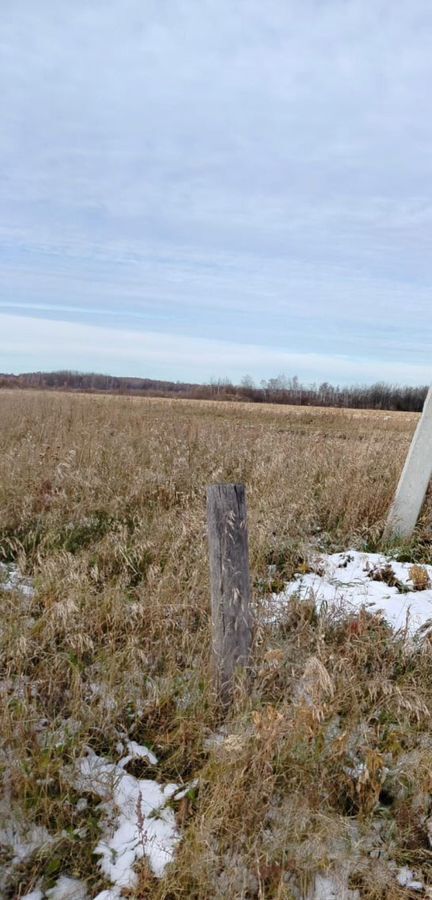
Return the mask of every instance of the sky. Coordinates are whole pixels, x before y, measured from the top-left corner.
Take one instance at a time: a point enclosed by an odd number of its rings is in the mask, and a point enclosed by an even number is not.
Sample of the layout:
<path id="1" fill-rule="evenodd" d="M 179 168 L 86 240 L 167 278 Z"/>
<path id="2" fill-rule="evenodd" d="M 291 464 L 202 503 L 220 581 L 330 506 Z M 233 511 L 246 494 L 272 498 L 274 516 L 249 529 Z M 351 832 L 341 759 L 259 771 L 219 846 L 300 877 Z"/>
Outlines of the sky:
<path id="1" fill-rule="evenodd" d="M 0 39 L 0 372 L 66 369 L 190 381 L 251 376 L 258 381 L 283 372 L 304 382 L 370 383 L 378 380 L 414 384 L 431 382 L 432 186 L 432 4 L 425 0 L 180 0 L 2 0 Z"/>

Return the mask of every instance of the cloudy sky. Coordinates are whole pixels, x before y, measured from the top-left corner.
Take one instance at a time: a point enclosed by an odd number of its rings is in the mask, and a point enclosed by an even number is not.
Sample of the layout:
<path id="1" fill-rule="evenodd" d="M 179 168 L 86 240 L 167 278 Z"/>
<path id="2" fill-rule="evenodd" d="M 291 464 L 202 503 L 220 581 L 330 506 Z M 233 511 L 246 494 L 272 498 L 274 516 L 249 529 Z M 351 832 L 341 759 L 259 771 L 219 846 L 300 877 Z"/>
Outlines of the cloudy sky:
<path id="1" fill-rule="evenodd" d="M 227 376 L 237 380 L 246 372 L 261 380 L 284 371 L 305 381 L 368 382 L 380 379 L 411 383 L 431 381 L 432 185 L 432 4 L 425 0 L 189 0 L 2 0 L 0 31 L 0 372 L 68 368 L 173 379 L 203 380 Z"/>

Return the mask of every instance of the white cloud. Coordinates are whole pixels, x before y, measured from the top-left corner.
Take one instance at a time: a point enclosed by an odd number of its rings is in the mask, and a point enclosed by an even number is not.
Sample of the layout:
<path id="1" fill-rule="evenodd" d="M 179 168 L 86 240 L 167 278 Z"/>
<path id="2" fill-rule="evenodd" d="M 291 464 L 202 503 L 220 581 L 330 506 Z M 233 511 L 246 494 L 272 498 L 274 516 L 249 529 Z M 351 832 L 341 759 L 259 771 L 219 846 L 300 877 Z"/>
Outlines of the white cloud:
<path id="1" fill-rule="evenodd" d="M 413 384 L 429 382 L 432 372 L 431 366 L 416 364 L 401 365 L 390 362 L 380 363 L 359 357 L 336 356 L 320 353 L 288 352 L 280 347 L 271 348 L 257 344 L 248 344 L 187 337 L 169 333 L 140 332 L 28 317 L 0 315 L 0 371 L 47 370 L 46 359 L 52 360 L 49 368 L 90 370 L 147 377 L 150 369 L 154 377 L 198 381 L 204 376 L 208 381 L 216 372 L 237 381 L 247 372 L 259 379 L 283 371 L 292 374 L 299 374 L 304 382 L 320 381 L 324 370 L 329 371 L 329 378 L 344 384 L 358 380 L 367 384 L 377 380 L 400 381 Z M 26 360 L 30 362 L 29 370 L 25 365 Z"/>
<path id="2" fill-rule="evenodd" d="M 425 366 L 432 332 L 428 317 L 432 262 L 429 249 L 432 202 L 432 125 L 430 110 L 432 8 L 427 0 L 397 3 L 386 0 L 268 0 L 147 0 L 77 0 L 72 4 L 56 4 L 51 0 L 5 0 L 0 29 L 1 130 L 0 135 L 0 245 L 3 249 L 0 300 L 9 309 L 42 307 L 88 321 L 90 313 L 102 323 L 118 316 L 124 327 L 144 316 L 146 328 L 204 338 L 209 334 L 243 343 L 263 342 L 276 350 L 279 342 L 323 357 L 322 378 L 327 378 L 335 355 L 374 357 L 375 368 L 392 363 L 402 378 L 403 366 Z"/>

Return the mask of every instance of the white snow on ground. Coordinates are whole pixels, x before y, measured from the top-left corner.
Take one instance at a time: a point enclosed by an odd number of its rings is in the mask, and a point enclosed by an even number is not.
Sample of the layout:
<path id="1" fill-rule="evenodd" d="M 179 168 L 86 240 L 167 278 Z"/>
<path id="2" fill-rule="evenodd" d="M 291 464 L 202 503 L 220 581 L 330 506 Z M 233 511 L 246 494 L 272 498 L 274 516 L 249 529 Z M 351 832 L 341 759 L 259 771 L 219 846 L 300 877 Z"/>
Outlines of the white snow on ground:
<path id="1" fill-rule="evenodd" d="M 315 877 L 314 882 L 307 896 L 306 900 L 360 900 L 360 892 L 356 889 L 353 890 L 348 887 L 349 866 L 344 869 L 342 868 L 332 873 L 318 873 Z M 415 879 L 412 871 L 407 867 L 402 867 L 395 870 L 396 880 L 400 887 L 404 887 L 411 892 L 417 892 L 422 893 L 425 888 L 424 884 L 420 881 Z"/>
<path id="2" fill-rule="evenodd" d="M 124 768 L 131 760 L 139 758 L 146 759 L 153 765 L 156 765 L 158 761 L 156 755 L 146 747 L 138 744 L 137 742 L 126 739 L 123 743 L 124 743 L 128 752 L 128 755 L 119 761 L 118 765 Z M 124 749 L 122 744 L 120 749 Z"/>
<path id="3" fill-rule="evenodd" d="M 107 822 L 104 834 L 94 852 L 100 857 L 100 869 L 113 886 L 113 890 L 98 895 L 98 900 L 118 897 L 122 888 L 133 888 L 137 882 L 137 875 L 134 869 L 135 863 L 145 855 L 148 859 L 151 869 L 157 877 L 162 877 L 167 864 L 172 860 L 179 837 L 173 810 L 167 805 L 167 801 L 177 792 L 178 786 L 172 783 L 163 787 L 153 780 L 136 778 L 125 771 L 124 767 L 132 758 L 146 758 L 155 765 L 157 758 L 146 748 L 129 741 L 127 745 L 128 755 L 117 764 L 111 762 L 99 756 L 91 750 L 79 761 L 77 787 L 81 790 L 98 795 L 103 801 L 100 807 L 104 812 Z"/>
<path id="4" fill-rule="evenodd" d="M 423 891 L 424 887 L 422 882 L 414 878 L 414 873 L 407 867 L 405 866 L 398 869 L 397 879 L 398 883 L 401 887 L 405 887 L 412 891 Z"/>
<path id="5" fill-rule="evenodd" d="M 147 759 L 151 765 L 157 765 L 157 757 L 148 748 L 128 739 L 123 739 L 116 749 L 124 754 L 118 763 L 111 762 L 89 749 L 86 756 L 79 760 L 72 779 L 78 790 L 95 795 L 101 799 L 100 807 L 103 832 L 95 851 L 102 874 L 112 886 L 96 895 L 95 900 L 119 900 L 123 895 L 122 890 L 135 887 L 138 881 L 135 865 L 145 855 L 154 874 L 159 878 L 163 875 L 167 864 L 172 860 L 179 838 L 174 812 L 167 804 L 170 798 L 179 800 L 193 785 L 180 789 L 176 783 L 162 786 L 152 779 L 140 779 L 128 774 L 125 768 L 132 759 Z M 43 826 L 27 826 L 25 822 L 20 823 L 12 815 L 3 817 L 4 825 L 0 829 L 0 847 L 8 849 L 12 856 L 11 862 L 4 867 L 0 879 L 0 893 L 21 863 L 29 859 L 34 853 L 56 841 Z M 87 888 L 83 882 L 62 874 L 53 886 L 44 892 L 38 887 L 22 900 L 88 900 Z"/>
<path id="6" fill-rule="evenodd" d="M 128 739 L 123 739 L 118 746 L 119 762 L 115 763 L 98 755 L 90 749 L 78 762 L 78 771 L 74 776 L 75 785 L 81 792 L 99 796 L 103 832 L 95 853 L 99 858 L 100 871 L 112 886 L 97 895 L 93 900 L 120 900 L 124 891 L 136 887 L 138 880 L 134 865 L 145 856 L 154 874 L 160 878 L 173 857 L 180 838 L 173 811 L 168 804 L 169 799 L 179 800 L 195 783 L 182 789 L 173 784 L 162 786 L 154 780 L 135 778 L 125 770 L 133 759 L 146 759 L 152 767 L 157 765 L 157 757 L 148 748 Z M 284 612 L 288 601 L 294 596 L 315 601 L 318 609 L 327 607 L 354 614 L 363 608 L 382 615 L 395 630 L 403 629 L 412 637 L 432 621 L 432 566 L 422 566 L 413 573 L 413 563 L 403 563 L 382 555 L 351 550 L 346 552 L 315 557 L 311 572 L 297 575 L 281 593 L 272 595 L 268 602 L 268 621 L 277 622 Z M 0 842 L 12 849 L 13 859 L 6 867 L 11 872 L 37 849 L 55 840 L 45 829 L 20 826 L 10 820 L 0 830 Z M 38 886 L 22 900 L 86 900 L 89 896 L 84 882 L 61 874 L 54 886 L 44 892 Z M 346 883 L 341 886 L 335 875 L 321 873 L 316 877 L 310 900 L 357 899 L 358 892 L 349 890 Z M 30 599 L 35 594 L 31 582 L 21 576 L 16 566 L 0 564 L 0 589 L 17 590 Z M 394 870 L 394 876 L 401 887 L 411 891 L 424 892 L 424 886 L 406 866 Z M 221 741 L 226 743 L 231 736 L 221 735 Z"/>
<path id="7" fill-rule="evenodd" d="M 0 846 L 7 846 L 13 854 L 13 859 L 11 865 L 17 865 L 30 857 L 34 851 L 53 842 L 53 838 L 44 826 L 36 825 L 33 824 L 27 827 L 24 823 L 8 820 L 0 830 Z M 0 808 L 0 813 L 5 812 L 3 805 Z"/>
<path id="8" fill-rule="evenodd" d="M 5 591 L 12 591 L 17 590 L 22 594 L 30 598 L 34 596 L 35 591 L 29 579 L 22 576 L 17 566 L 12 564 L 5 565 L 7 564 L 0 563 L 0 588 Z"/>
<path id="9" fill-rule="evenodd" d="M 81 880 L 67 876 L 61 875 L 58 879 L 54 886 L 50 888 L 44 893 L 41 889 L 37 889 L 28 894 L 22 896 L 21 900 L 51 900 L 88 900 L 88 893 L 85 885 Z"/>
<path id="10" fill-rule="evenodd" d="M 190 782 L 183 788 L 177 791 L 172 795 L 174 800 L 178 801 L 182 799 L 188 795 L 190 791 L 192 791 L 199 786 L 199 779 L 197 778 Z"/>
<path id="11" fill-rule="evenodd" d="M 153 766 L 158 765 L 157 757 L 148 748 L 128 739 L 123 739 L 117 747 L 118 753 L 123 755 L 117 764 L 99 756 L 91 750 L 79 762 L 76 786 L 87 793 L 96 794 L 101 800 L 102 821 L 105 820 L 104 833 L 96 849 L 101 871 L 113 887 L 99 893 L 95 900 L 118 900 L 122 895 L 122 888 L 133 888 L 139 879 L 133 867 L 138 860 L 146 856 L 155 875 L 161 878 L 167 864 L 172 860 L 179 837 L 173 810 L 167 805 L 170 798 L 182 793 L 176 784 L 160 785 L 155 780 L 135 778 L 126 771 L 127 766 L 133 759 L 146 759 Z M 28 859 L 43 846 L 56 841 L 43 827 L 18 824 L 9 810 L 0 829 L 0 845 L 11 853 L 11 859 L 0 874 L 0 891 L 19 864 Z M 62 874 L 53 887 L 44 892 L 38 887 L 27 895 L 26 900 L 85 900 L 88 896 L 85 883 Z M 30 600 L 35 592 L 30 580 L 22 576 L 17 566 L 0 563 L 0 589 L 4 591 L 18 591 Z M 14 684 L 1 682 L 0 687 L 6 691 Z"/>
<path id="12" fill-rule="evenodd" d="M 26 862 L 34 853 L 42 848 L 46 848 L 55 841 L 44 826 L 28 823 L 12 813 L 6 788 L 5 796 L 0 803 L 0 852 L 8 851 L 9 860 L 0 866 L 0 897 L 4 896 L 2 892 L 7 890 L 9 880 L 13 878 L 17 869 L 22 864 Z"/>
<path id="13" fill-rule="evenodd" d="M 87 900 L 88 895 L 85 885 L 81 880 L 62 875 L 59 878 L 54 886 L 46 891 L 45 897 L 49 900 Z"/>
<path id="14" fill-rule="evenodd" d="M 318 874 L 315 878 L 314 884 L 306 899 L 307 900 L 360 900 L 360 893 L 356 890 L 349 890 L 348 883 L 347 873 L 343 872 L 336 875 L 330 874 Z"/>
<path id="15" fill-rule="evenodd" d="M 304 599 L 313 599 L 319 609 L 325 605 L 349 612 L 356 612 L 365 607 L 371 612 L 381 612 L 389 624 L 396 630 L 405 629 L 410 636 L 414 635 L 432 619 L 432 566 L 420 566 L 431 586 L 421 590 L 417 589 L 411 578 L 412 563 L 402 563 L 380 554 L 362 552 L 351 550 L 347 552 L 320 556 L 315 559 L 312 572 L 304 575 L 297 575 L 285 588 L 283 592 L 271 595 L 268 601 L 268 619 L 276 622 L 283 612 L 287 602 L 294 596 Z M 380 570 L 389 565 L 400 586 L 390 586 L 385 581 L 375 580 Z"/>

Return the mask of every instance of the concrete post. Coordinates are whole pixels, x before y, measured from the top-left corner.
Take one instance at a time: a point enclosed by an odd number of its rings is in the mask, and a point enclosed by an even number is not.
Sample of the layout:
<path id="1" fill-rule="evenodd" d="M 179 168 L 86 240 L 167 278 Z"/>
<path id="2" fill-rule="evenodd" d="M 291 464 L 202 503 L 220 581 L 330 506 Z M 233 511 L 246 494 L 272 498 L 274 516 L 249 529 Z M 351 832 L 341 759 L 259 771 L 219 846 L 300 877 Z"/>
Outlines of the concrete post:
<path id="1" fill-rule="evenodd" d="M 383 537 L 385 541 L 410 538 L 412 534 L 419 516 L 432 473 L 432 386 L 428 392 L 425 402 L 422 415 L 415 432 L 399 482 L 393 503 L 390 509 Z"/>

